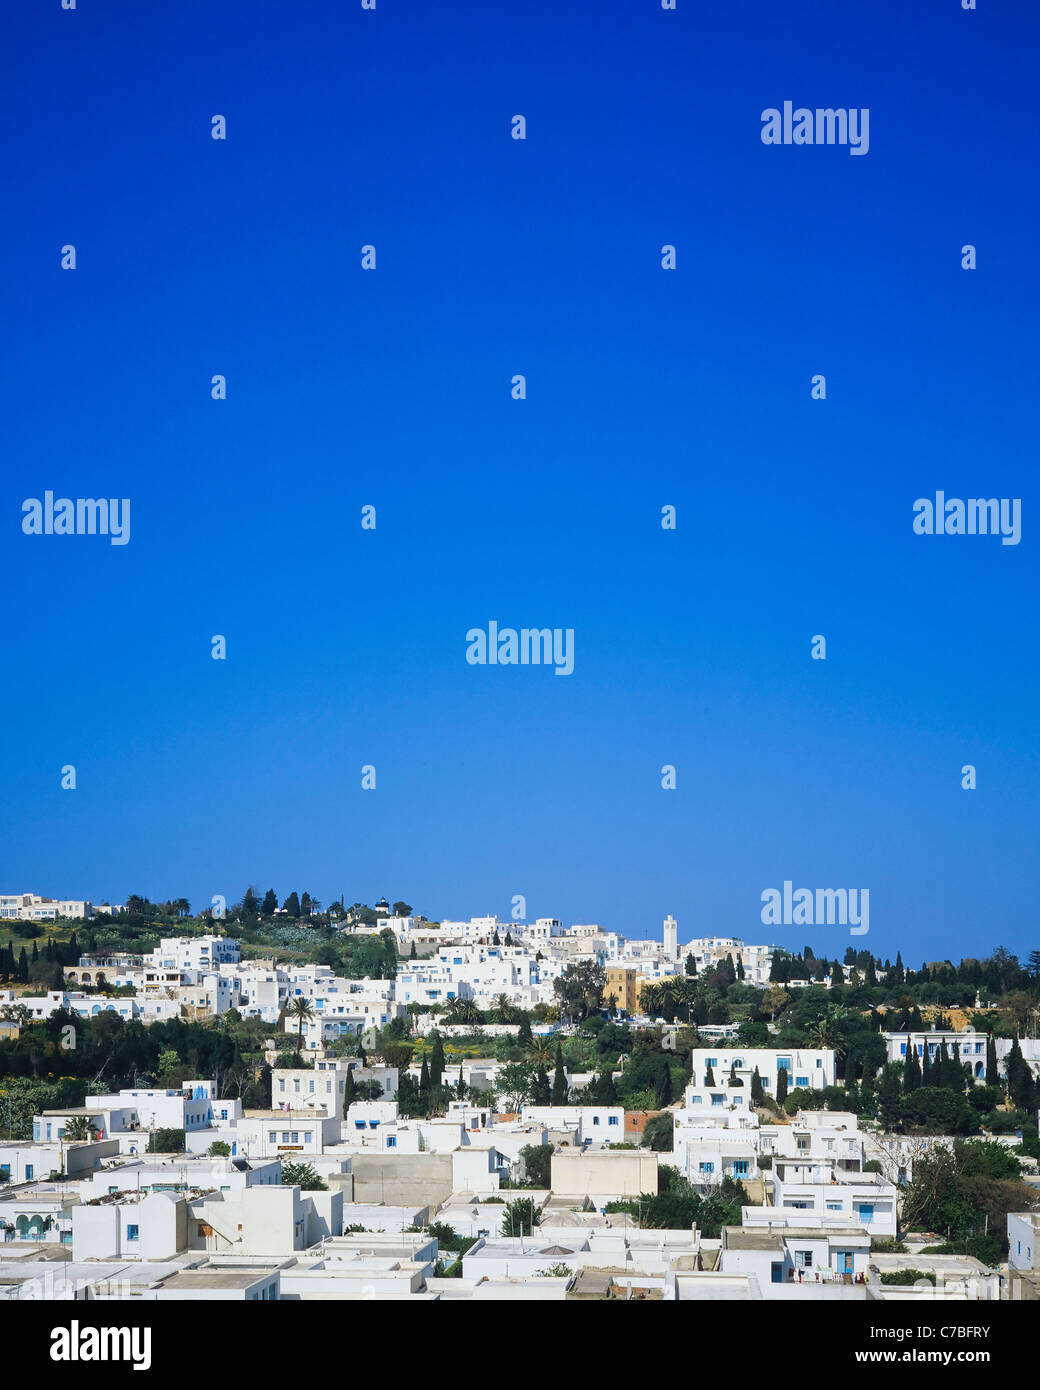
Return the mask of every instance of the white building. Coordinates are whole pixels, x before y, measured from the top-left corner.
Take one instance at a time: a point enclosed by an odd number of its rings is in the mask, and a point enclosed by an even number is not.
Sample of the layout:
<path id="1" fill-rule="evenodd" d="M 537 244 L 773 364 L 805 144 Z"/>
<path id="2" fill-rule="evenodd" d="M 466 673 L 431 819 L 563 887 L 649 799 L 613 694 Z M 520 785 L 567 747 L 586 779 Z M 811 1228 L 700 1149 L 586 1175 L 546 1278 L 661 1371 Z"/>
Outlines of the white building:
<path id="1" fill-rule="evenodd" d="M 859 1226 L 875 1237 L 895 1237 L 897 1230 L 897 1188 L 880 1174 L 841 1170 L 834 1161 L 810 1158 L 774 1159 L 771 1176 L 772 1208 L 785 1213 L 810 1213 L 844 1227 Z M 790 1219 L 802 1221 L 799 1214 Z"/>
<path id="2" fill-rule="evenodd" d="M 623 1106 L 545 1105 L 528 1105 L 523 1107 L 523 1120 L 526 1125 L 536 1124 L 543 1125 L 550 1130 L 573 1130 L 577 1132 L 578 1142 L 620 1143 L 625 1141 L 625 1112 Z"/>
<path id="3" fill-rule="evenodd" d="M 67 900 L 50 898 L 31 893 L 0 895 L 0 919 L 16 919 L 30 921 L 55 920 L 59 918 L 88 919 L 94 914 L 90 900 Z"/>
<path id="4" fill-rule="evenodd" d="M 744 1048 L 728 1044 L 724 1046 L 694 1049 L 692 1053 L 692 1078 L 695 1087 L 709 1084 L 706 1079 L 709 1069 L 715 1085 L 725 1086 L 732 1075 L 743 1082 L 743 1089 L 749 1095 L 754 1069 L 758 1069 L 764 1092 L 776 1096 L 778 1073 L 786 1070 L 789 1093 L 798 1089 L 822 1089 L 835 1084 L 835 1052 L 831 1049 L 781 1048 L 776 1049 Z"/>
<path id="5" fill-rule="evenodd" d="M 1009 1247 L 1009 1264 L 1012 1269 L 1023 1270 L 1040 1270 L 1040 1212 L 1022 1212 L 1020 1213 L 1008 1213 L 1007 1224 Z"/>

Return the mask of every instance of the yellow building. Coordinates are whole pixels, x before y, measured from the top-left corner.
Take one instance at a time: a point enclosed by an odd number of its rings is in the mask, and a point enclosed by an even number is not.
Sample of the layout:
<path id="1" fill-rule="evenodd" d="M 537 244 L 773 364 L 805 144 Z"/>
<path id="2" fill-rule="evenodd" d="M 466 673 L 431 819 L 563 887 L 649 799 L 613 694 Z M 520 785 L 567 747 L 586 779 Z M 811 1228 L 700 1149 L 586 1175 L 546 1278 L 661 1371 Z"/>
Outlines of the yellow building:
<path id="1" fill-rule="evenodd" d="M 606 983 L 603 996 L 605 1004 L 611 996 L 616 996 L 616 1009 L 630 1013 L 638 1013 L 638 998 L 640 977 L 637 970 L 614 966 L 606 966 Z"/>

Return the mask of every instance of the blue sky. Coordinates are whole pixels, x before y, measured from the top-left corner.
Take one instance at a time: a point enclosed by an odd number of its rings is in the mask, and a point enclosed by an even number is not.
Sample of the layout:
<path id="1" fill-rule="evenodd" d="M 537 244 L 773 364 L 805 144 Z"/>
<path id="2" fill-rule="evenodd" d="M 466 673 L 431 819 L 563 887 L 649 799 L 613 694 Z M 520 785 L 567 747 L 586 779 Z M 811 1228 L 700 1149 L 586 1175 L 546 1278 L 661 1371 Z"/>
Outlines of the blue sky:
<path id="1" fill-rule="evenodd" d="M 516 893 L 538 914 L 654 936 L 672 911 L 683 939 L 719 931 L 842 955 L 851 938 L 839 927 L 764 929 L 760 893 L 781 885 L 870 888 L 870 933 L 853 944 L 912 961 L 1036 946 L 1037 583 L 1033 520 L 1037 180 L 1031 139 L 1037 18 L 1024 6 L 870 3 L 658 7 L 650 0 L 498 7 L 480 3 L 177 4 L 88 3 L 64 13 L 56 3 L 16 10 L 8 20 L 8 213 L 0 256 L 8 334 L 2 544 L 7 678 L 1 689 L 0 889 L 93 897 L 239 897 L 247 884 L 349 899 L 404 898 L 430 917 L 509 912 Z M 1023 541 L 913 535 L 912 502 L 941 488 L 950 497 L 1021 497 Z M 131 541 L 22 535 L 22 502 L 44 494 L 131 498 Z M 466 665 L 466 630 L 488 624 L 574 628 L 575 671 Z M 784 103 L 870 109 L 870 150 L 762 145 L 761 111 Z M 810 400 L 812 374 L 827 375 L 827 401 Z M 961 270 L 960 247 L 978 246 L 978 270 Z M 227 142 L 209 138 L 214 113 L 227 116 Z M 227 401 L 209 398 L 213 374 L 227 375 Z M 59 247 L 72 243 L 78 269 L 59 270 Z M 509 138 L 513 114 L 527 116 L 527 141 Z M 661 790 L 661 765 L 676 765 L 677 790 Z M 978 790 L 960 788 L 963 764 L 977 766 Z M 77 790 L 61 790 L 60 767 L 76 765 Z M 660 269 L 663 244 L 677 246 L 677 270 Z M 527 376 L 527 400 L 510 399 L 513 374 Z M 809 659 L 816 633 L 827 636 L 827 661 Z M 662 505 L 677 507 L 677 530 L 660 529 Z M 377 271 L 359 268 L 366 243 L 377 246 Z M 362 505 L 377 507 L 377 530 L 361 530 Z M 362 765 L 377 767 L 377 790 L 361 790 Z M 216 633 L 227 636 L 227 661 L 210 659 Z"/>

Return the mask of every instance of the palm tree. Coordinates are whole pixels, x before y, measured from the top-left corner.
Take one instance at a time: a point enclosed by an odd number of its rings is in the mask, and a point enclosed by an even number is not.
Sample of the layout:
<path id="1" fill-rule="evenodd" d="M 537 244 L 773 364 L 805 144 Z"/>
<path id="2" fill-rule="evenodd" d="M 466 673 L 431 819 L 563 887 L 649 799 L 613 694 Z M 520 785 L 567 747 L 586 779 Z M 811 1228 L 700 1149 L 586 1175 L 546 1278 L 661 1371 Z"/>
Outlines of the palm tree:
<path id="1" fill-rule="evenodd" d="M 503 1024 L 507 1024 L 511 1021 L 512 1013 L 512 1006 L 508 995 L 504 993 L 500 993 L 495 999 L 494 1006 L 499 1013 Z"/>
<path id="2" fill-rule="evenodd" d="M 528 1052 L 528 1060 L 535 1069 L 542 1068 L 547 1069 L 553 1064 L 554 1052 L 548 1041 L 542 1037 L 534 1041 Z"/>
<path id="3" fill-rule="evenodd" d="M 663 1000 L 663 990 L 661 985 L 653 983 L 648 983 L 641 988 L 638 996 L 640 1007 L 647 1016 L 654 1017 L 659 1013 Z"/>
<path id="4" fill-rule="evenodd" d="M 304 1023 L 312 1021 L 315 1017 L 315 1012 L 311 1003 L 307 998 L 301 996 L 293 999 L 289 1004 L 286 1011 L 287 1016 L 298 1020 L 298 1033 L 296 1051 L 298 1057 L 302 1046 L 302 1032 Z"/>
<path id="5" fill-rule="evenodd" d="M 452 1022 L 463 1023 L 483 1023 L 483 1015 L 473 1000 L 457 996 L 449 1002 L 444 1016 Z"/>
<path id="6" fill-rule="evenodd" d="M 66 1142 L 79 1142 L 95 1140 L 98 1132 L 91 1118 L 87 1116 L 73 1116 L 68 1121 L 65 1127 L 64 1137 Z"/>
<path id="7" fill-rule="evenodd" d="M 844 1056 L 846 1051 L 844 1043 L 844 1030 L 852 1019 L 852 1011 L 844 1005 L 833 1005 L 828 1007 L 824 1014 L 810 1029 L 810 1035 L 820 1049 L 833 1049 L 837 1056 Z"/>

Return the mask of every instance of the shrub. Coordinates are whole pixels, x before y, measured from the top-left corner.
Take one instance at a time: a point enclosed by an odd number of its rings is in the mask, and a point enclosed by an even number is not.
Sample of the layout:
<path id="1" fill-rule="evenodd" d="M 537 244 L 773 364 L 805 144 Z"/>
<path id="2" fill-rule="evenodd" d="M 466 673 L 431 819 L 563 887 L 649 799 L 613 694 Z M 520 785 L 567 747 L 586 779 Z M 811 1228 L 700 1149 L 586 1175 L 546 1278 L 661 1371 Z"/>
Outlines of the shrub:
<path id="1" fill-rule="evenodd" d="M 166 1128 L 159 1128 L 152 1133 L 148 1147 L 148 1152 L 157 1153 L 183 1153 L 185 1149 L 185 1133 L 184 1129 Z"/>
<path id="2" fill-rule="evenodd" d="M 906 1286 L 913 1285 L 920 1281 L 925 1281 L 934 1286 L 936 1281 L 934 1274 L 924 1272 L 914 1269 L 905 1269 L 880 1274 L 880 1282 L 885 1285 Z"/>

